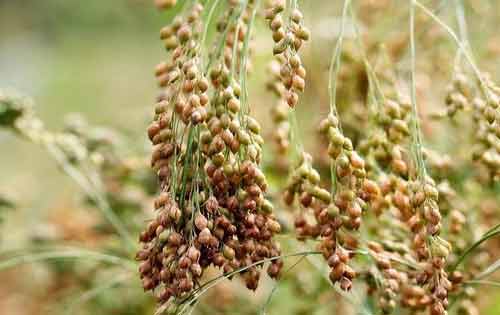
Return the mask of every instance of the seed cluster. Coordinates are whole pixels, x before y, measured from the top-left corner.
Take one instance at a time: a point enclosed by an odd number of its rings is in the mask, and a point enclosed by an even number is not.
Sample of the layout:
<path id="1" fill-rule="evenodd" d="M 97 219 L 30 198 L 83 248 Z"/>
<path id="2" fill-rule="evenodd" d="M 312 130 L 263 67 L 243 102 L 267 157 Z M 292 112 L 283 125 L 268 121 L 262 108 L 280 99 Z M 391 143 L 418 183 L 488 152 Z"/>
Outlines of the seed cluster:
<path id="1" fill-rule="evenodd" d="M 354 149 L 350 140 L 342 134 L 337 117 L 331 114 L 320 123 L 320 130 L 327 138 L 329 142 L 328 153 L 333 162 L 336 181 L 336 188 L 334 196 L 320 186 L 320 177 L 318 173 L 313 167 L 310 155 L 303 153 L 298 165 L 293 171 L 289 179 L 285 193 L 285 203 L 292 204 L 296 196 L 303 209 L 311 209 L 314 215 L 311 223 L 307 219 L 305 211 L 296 218 L 295 223 L 299 239 L 319 238 L 321 241 L 318 247 L 331 268 L 330 279 L 333 283 L 339 282 L 341 289 L 347 291 L 351 289 L 353 279 L 357 274 L 348 263 L 353 253 L 348 251 L 357 248 L 358 240 L 348 232 L 359 230 L 361 223 L 361 215 L 368 207 L 368 203 L 377 198 L 380 193 L 378 186 L 375 182 L 366 179 L 365 162 Z"/>
<path id="2" fill-rule="evenodd" d="M 451 117 L 455 116 L 456 112 L 463 111 L 467 107 L 472 94 L 471 85 L 465 74 L 458 70 L 452 81 L 447 88 L 445 101 L 446 107 L 446 114 Z"/>
<path id="3" fill-rule="evenodd" d="M 376 120 L 379 130 L 359 144 L 360 150 L 363 154 L 372 156 L 371 164 L 376 162 L 377 167 L 381 167 L 404 177 L 408 176 L 408 167 L 407 163 L 403 157 L 403 146 L 408 139 L 409 135 L 409 126 L 411 106 L 402 96 L 397 100 L 387 99 L 382 105 Z M 374 169 L 376 165 L 369 165 L 369 169 Z"/>
<path id="4" fill-rule="evenodd" d="M 233 65 L 237 72 L 243 66 L 241 62 L 245 53 L 249 55 L 251 54 L 250 46 L 248 51 L 244 52 L 244 42 L 248 33 L 249 24 L 255 4 L 255 0 L 250 0 L 242 10 L 238 0 L 227 0 L 227 9 L 217 24 L 217 32 L 219 33 L 220 39 L 224 42 L 223 51 L 224 66 L 227 71 L 230 71 Z M 246 63 L 246 71 L 250 71 L 251 67 L 251 64 L 249 56 L 247 56 Z M 232 17 L 236 17 L 236 21 L 232 22 Z"/>
<path id="5" fill-rule="evenodd" d="M 475 136 L 477 140 L 477 145 L 473 152 L 473 158 L 488 170 L 489 178 L 494 181 L 500 180 L 500 89 L 492 83 L 488 83 L 491 87 L 488 91 L 488 96 L 486 100 L 477 97 L 473 100 L 474 114 L 473 118 L 476 125 L 476 131 Z"/>
<path id="6" fill-rule="evenodd" d="M 451 250 L 451 245 L 446 241 L 438 236 L 441 230 L 441 215 L 438 204 L 438 199 L 439 193 L 434 182 L 429 177 L 422 181 L 418 180 L 410 183 L 411 196 L 410 201 L 415 214 L 409 219 L 408 223 L 415 236 L 413 240 L 413 246 L 419 260 L 426 261 L 424 271 L 417 276 L 417 282 L 422 285 L 427 283 L 431 296 L 431 300 L 430 311 L 432 315 L 443 315 L 448 305 L 448 292 L 451 288 L 451 283 L 445 270 L 446 260 Z"/>
<path id="7" fill-rule="evenodd" d="M 370 254 L 373 258 L 378 270 L 381 274 L 381 280 L 378 299 L 378 304 L 381 310 L 382 314 L 392 314 L 397 305 L 397 297 L 402 286 L 407 280 L 406 274 L 397 270 L 393 265 L 392 261 L 387 257 L 387 253 L 382 245 L 379 243 L 373 241 L 368 244 Z M 373 284 L 369 289 L 369 293 L 373 293 L 378 290 L 376 284 Z"/>
<path id="8" fill-rule="evenodd" d="M 298 165 L 293 169 L 288 179 L 284 196 L 285 203 L 291 206 L 296 198 L 298 199 L 301 206 L 306 209 L 308 208 L 319 209 L 323 208 L 331 202 L 331 197 L 330 192 L 324 189 L 320 185 L 320 174 L 312 167 L 312 158 L 307 152 L 302 152 Z M 295 219 L 295 224 L 297 236 L 300 239 L 304 239 L 308 237 L 318 237 L 320 233 L 319 225 L 313 223 L 309 223 L 302 214 Z"/>
<path id="9" fill-rule="evenodd" d="M 241 92 L 238 83 L 228 84 L 232 81 L 225 72 L 213 71 L 211 77 L 215 92 L 213 99 L 213 105 L 214 109 L 208 122 L 208 131 L 202 135 L 203 151 L 207 154 L 208 158 L 205 168 L 206 173 L 213 187 L 213 192 L 221 207 L 228 210 L 235 229 L 225 237 L 236 252 L 237 266 L 229 264 L 224 266 L 226 272 L 231 271 L 236 268 L 247 267 L 260 260 L 280 255 L 280 249 L 272 240 L 273 235 L 280 232 L 281 227 L 272 214 L 273 206 L 264 196 L 267 186 L 265 177 L 259 166 L 263 141 L 260 135 L 260 126 L 254 118 L 241 112 L 239 96 Z M 243 274 L 248 288 L 255 290 L 257 286 L 260 274 L 256 267 L 252 267 Z M 273 277 L 277 277 L 283 263 L 279 260 L 274 260 L 267 271 Z"/>
<path id="10" fill-rule="evenodd" d="M 472 158 L 487 171 L 487 178 L 491 181 L 498 181 L 500 177 L 500 88 L 492 82 L 488 76 L 484 76 L 483 81 L 479 83 L 478 91 L 474 91 L 474 86 L 463 71 L 456 71 L 452 83 L 448 86 L 445 101 L 448 116 L 453 117 L 456 113 L 465 109 L 472 109 L 475 128 L 474 136 L 476 144 L 473 151 Z"/>
<path id="11" fill-rule="evenodd" d="M 155 74 L 162 91 L 157 100 L 154 120 L 147 132 L 154 146 L 151 163 L 159 179 L 160 193 L 155 201 L 156 216 L 140 236 L 142 247 L 137 254 L 144 289 L 154 291 L 160 303 L 179 305 L 193 297 L 201 286 L 203 274 L 210 267 L 220 268 L 227 277 L 240 273 L 247 289 L 256 290 L 265 260 L 282 255 L 279 245 L 273 239 L 281 230 L 267 195 L 268 185 L 261 167 L 264 141 L 259 123 L 251 116 L 245 80 L 250 68 L 249 62 L 251 30 L 257 10 L 257 1 L 227 0 L 216 26 L 215 44 L 207 59 L 201 48 L 204 31 L 201 0 L 189 3 L 187 12 L 162 29 L 160 34 L 171 59 L 158 65 Z M 362 82 L 349 92 L 339 98 L 354 107 L 341 121 L 334 106 L 318 128 L 328 146 L 325 155 L 329 162 L 331 178 L 326 179 L 314 168 L 312 156 L 302 150 L 296 164 L 291 168 L 283 195 L 285 204 L 298 208 L 294 221 L 296 236 L 300 241 L 313 240 L 329 267 L 329 279 L 345 291 L 351 290 L 354 278 L 366 280 L 368 293 L 375 298 L 382 314 L 390 314 L 400 307 L 411 313 L 419 314 L 427 310 L 432 315 L 448 314 L 448 296 L 465 293 L 464 282 L 474 277 L 472 273 L 452 271 L 448 269 L 476 238 L 466 223 L 468 205 L 447 181 L 449 172 L 457 172 L 450 158 L 428 149 L 421 149 L 413 125 L 416 114 L 411 103 L 398 89 L 397 76 L 385 70 L 383 74 L 372 70 L 354 54 L 349 54 L 350 63 L 343 70 L 357 73 L 353 81 L 359 83 L 358 75 L 368 81 L 368 91 Z M 287 113 L 298 103 L 299 93 L 304 91 L 306 72 L 298 53 L 309 35 L 294 1 L 288 7 L 285 0 L 276 0 L 266 10 L 264 16 L 272 31 L 274 59 L 270 65 L 267 87 L 276 98 L 270 114 L 274 124 L 273 137 L 282 158 L 290 149 L 291 123 Z M 462 110 L 472 109 L 477 128 L 475 158 L 487 167 L 492 178 L 498 175 L 498 102 L 500 90 L 487 80 L 487 93 L 479 97 L 463 72 L 457 72 L 447 90 L 447 116 L 452 117 Z M 268 275 L 277 279 L 283 266 L 282 260 L 272 259 L 267 268 Z M 474 294 L 470 293 L 458 307 L 465 312 L 475 312 L 471 305 Z M 156 2 L 160 8 L 174 7 L 176 0 Z M 358 122 L 371 130 L 365 133 L 353 126 Z M 362 256 L 372 263 L 367 264 L 355 258 Z M 413 161 L 410 151 L 420 153 Z M 331 190 L 326 190 L 324 184 L 331 184 Z M 367 106 L 372 111 L 366 116 Z"/>
<path id="12" fill-rule="evenodd" d="M 394 173 L 387 177 L 382 177 L 380 183 L 381 192 L 384 197 L 384 208 L 390 211 L 384 215 L 389 217 L 387 222 L 392 230 L 399 230 L 402 234 L 411 239 L 411 249 L 404 244 L 406 239 L 393 239 L 398 242 L 402 242 L 401 246 L 396 247 L 386 246 L 376 252 L 387 256 L 397 254 L 406 259 L 415 257 L 420 271 L 408 273 L 403 276 L 404 282 L 400 282 L 402 292 L 401 305 L 414 310 L 424 309 L 428 307 L 431 314 L 444 314 L 448 304 L 448 293 L 452 288 L 445 269 L 448 257 L 451 252 L 451 245 L 439 236 L 442 226 L 442 216 L 439 205 L 444 204 L 444 200 L 438 201 L 439 190 L 431 179 L 408 181 L 396 173 Z M 455 218 L 449 219 L 449 229 L 460 229 L 460 217 L 455 213 Z M 394 238 L 394 233 L 380 235 L 389 239 Z M 382 309 L 387 301 L 381 299 L 379 303 Z M 383 272 L 385 281 L 389 280 Z M 446 192 L 446 187 L 442 186 L 442 190 Z M 389 307 L 386 312 L 393 308 Z"/>
<path id="13" fill-rule="evenodd" d="M 396 292 L 400 289 L 400 304 L 408 309 L 421 310 L 428 308 L 431 314 L 445 314 L 448 306 L 448 292 L 453 288 L 445 270 L 448 257 L 451 252 L 451 245 L 439 236 L 443 222 L 443 211 L 447 214 L 452 212 L 445 199 L 438 200 L 439 191 L 434 182 L 429 178 L 412 181 L 407 179 L 415 175 L 418 165 L 411 166 L 406 147 L 409 143 L 412 114 L 411 105 L 404 96 L 398 93 L 394 82 L 389 82 L 388 86 L 391 98 L 383 98 L 374 120 L 376 129 L 373 133 L 360 141 L 359 146 L 361 152 L 368 158 L 368 177 L 375 179 L 382 193 L 371 202 L 374 212 L 392 231 L 388 232 L 374 226 L 370 227 L 381 238 L 387 241 L 381 246 L 369 246 L 377 264 L 379 286 L 369 286 L 371 291 L 379 293 L 379 306 L 386 315 L 392 312 L 396 304 Z M 394 273 L 386 273 L 385 269 L 394 265 L 391 261 L 384 262 L 380 257 L 395 257 L 415 264 L 418 271 Z M 448 229 L 460 230 L 461 226 L 459 212 L 455 209 L 455 217 L 448 219 Z M 468 93 L 457 79 L 450 88 L 454 94 L 453 99 L 458 100 L 458 86 L 464 93 Z M 393 242 L 401 242 L 399 246 L 393 246 Z M 408 237 L 412 242 L 407 243 Z M 393 231 L 400 231 L 396 235 Z"/>
<path id="14" fill-rule="evenodd" d="M 376 199 L 380 193 L 378 186 L 375 182 L 366 179 L 365 161 L 354 149 L 351 140 L 342 133 L 338 119 L 335 115 L 329 113 L 329 116 L 320 123 L 320 131 L 328 140 L 328 153 L 332 163 L 336 187 L 333 203 L 329 206 L 328 211 L 333 214 L 337 219 L 337 224 L 341 223 L 340 227 L 353 231 L 359 229 L 361 225 L 361 217 L 363 212 L 367 210 L 371 201 Z M 337 266 L 335 255 L 329 258 L 329 265 L 334 268 Z M 336 280 L 338 276 L 334 269 L 330 276 L 331 281 Z M 349 289 L 350 282 L 343 286 L 341 281 L 341 289 Z M 356 241 L 354 244 L 346 244 L 353 249 L 358 246 Z M 342 243 L 347 243 L 347 240 L 343 240 Z"/>
<path id="15" fill-rule="evenodd" d="M 290 145 L 290 124 L 288 118 L 288 111 L 289 107 L 286 99 L 287 91 L 281 79 L 280 70 L 285 61 L 283 60 L 282 55 L 280 55 L 269 64 L 269 72 L 271 76 L 267 83 L 267 89 L 273 93 L 277 98 L 277 99 L 271 109 L 271 117 L 274 125 L 272 137 L 276 146 L 277 159 L 281 159 L 285 157 Z"/>
<path id="16" fill-rule="evenodd" d="M 205 1 L 153 0 L 158 9 L 174 9 L 180 12 L 159 34 L 168 56 L 153 70 L 160 89 L 154 107 L 154 117 L 147 130 L 152 146 L 150 163 L 153 173 L 142 159 L 127 159 L 120 150 L 121 135 L 105 128 L 96 128 L 75 115 L 57 134 L 46 130 L 26 99 L 0 93 L 0 126 L 48 150 L 88 194 L 87 202 L 104 210 L 140 208 L 154 196 L 153 215 L 139 236 L 140 248 L 136 254 L 143 288 L 156 297 L 159 305 L 157 313 L 185 314 L 193 308 L 207 289 L 220 280 L 238 276 L 249 290 L 256 290 L 265 267 L 270 278 L 279 278 L 283 264 L 282 257 L 321 255 L 328 268 L 330 282 L 344 291 L 352 290 L 356 281 L 376 305 L 368 305 L 380 314 L 478 314 L 476 285 L 484 284 L 498 264 L 492 262 L 492 244 L 485 241 L 500 233 L 499 226 L 487 230 L 498 209 L 497 182 L 500 178 L 500 88 L 486 75 L 480 74 L 468 52 L 463 52 L 471 67 L 461 68 L 457 57 L 453 76 L 445 91 L 446 113 L 431 117 L 450 119 L 452 124 L 443 126 L 457 132 L 459 142 L 448 154 L 424 147 L 419 121 L 423 118 L 423 130 L 427 133 L 442 131 L 425 116 L 419 117 L 415 97 L 435 96 L 423 88 L 415 96 L 414 37 L 410 36 L 412 56 L 411 85 L 412 101 L 406 99 L 392 60 L 404 58 L 408 37 L 404 31 L 394 39 L 365 38 L 360 31 L 370 30 L 372 17 L 359 14 L 366 27 L 358 29 L 356 13 L 363 5 L 351 6 L 347 0 L 343 11 L 342 31 L 347 14 L 358 48 L 350 36 L 338 36 L 329 75 L 330 114 L 320 122 L 320 160 L 313 163 L 313 156 L 303 150 L 294 110 L 305 87 L 306 70 L 299 53 L 310 36 L 296 1 L 267 0 L 261 17 L 258 0 Z M 253 24 L 260 16 L 272 31 L 274 57 L 267 73 L 266 86 L 272 94 L 271 127 L 279 162 L 265 166 L 280 175 L 289 172 L 282 198 L 295 214 L 283 213 L 283 221 L 293 218 L 294 234 L 305 248 L 314 243 L 318 249 L 297 252 L 293 242 L 289 244 L 291 255 L 283 255 L 275 237 L 283 230 L 274 212 L 267 180 L 261 165 L 264 158 L 264 132 L 252 113 L 246 81 L 251 68 Z M 106 217 L 124 240 L 128 242 L 128 210 Z M 312 313 L 318 311 L 308 298 L 317 299 L 326 288 L 316 285 L 312 290 L 297 290 Z M 298 262 L 289 268 L 298 274 L 287 279 L 293 287 L 302 288 L 302 276 L 313 271 L 299 266 Z M 223 305 L 234 302 L 221 285 L 216 294 L 223 293 Z M 323 79 L 325 64 L 317 61 L 318 70 L 309 72 Z M 460 137 L 466 126 L 471 130 L 468 141 Z M 215 274 L 215 278 L 205 281 L 204 276 Z M 323 92 L 313 98 L 322 102 Z M 428 14 L 423 4 L 418 4 L 424 14 Z M 323 53 L 323 46 L 311 53 Z M 378 60 L 372 69 L 370 60 Z M 441 26 L 447 26 L 431 16 Z"/>
<path id="17" fill-rule="evenodd" d="M 309 238 L 315 239 L 319 238 L 321 242 L 318 247 L 331 269 L 329 277 L 333 284 L 340 283 L 341 290 L 349 291 L 352 287 L 352 281 L 357 274 L 348 264 L 351 257 L 349 252 L 344 246 L 348 245 L 344 238 L 339 233 L 340 228 L 344 225 L 343 219 L 340 215 L 340 209 L 334 204 L 329 191 L 321 188 L 319 184 L 320 180 L 319 174 L 312 166 L 312 157 L 306 153 L 303 153 L 298 165 L 291 174 L 285 194 L 285 202 L 291 205 L 297 195 L 300 204 L 303 209 L 311 209 L 313 213 L 313 221 L 308 223 L 306 210 L 295 218 L 295 224 L 297 237 L 302 240 Z"/>
<path id="18" fill-rule="evenodd" d="M 342 218 L 350 229 L 356 230 L 360 227 L 362 210 L 367 208 L 366 202 L 374 198 L 372 197 L 378 194 L 378 188 L 375 183 L 365 180 L 366 176 L 365 163 L 364 159 L 354 150 L 351 140 L 342 134 L 338 119 L 335 115 L 331 114 L 320 123 L 320 131 L 328 140 L 328 154 L 334 165 L 334 169 L 337 186 L 335 198 L 335 204 L 339 207 L 342 214 L 348 214 L 348 218 Z"/>
<path id="19" fill-rule="evenodd" d="M 286 101 L 290 107 L 295 107 L 298 103 L 299 98 L 298 93 L 304 91 L 305 87 L 305 83 L 306 71 L 302 64 L 301 58 L 298 53 L 304 42 L 308 40 L 310 36 L 309 32 L 303 25 L 303 16 L 298 8 L 294 8 L 289 12 L 287 22 L 284 21 L 283 14 L 286 8 L 286 0 L 277 0 L 265 11 L 265 17 L 269 22 L 269 26 L 272 31 L 272 36 L 275 43 L 273 50 L 274 55 L 278 56 L 281 63 L 280 72 L 281 80 L 286 90 Z"/>
<path id="20" fill-rule="evenodd" d="M 203 26 L 199 17 L 203 8 L 200 3 L 194 3 L 185 18 L 176 17 L 172 24 L 163 28 L 160 35 L 171 54 L 171 60 L 158 65 L 155 72 L 159 85 L 163 88 L 155 108 L 155 118 L 148 130 L 148 136 L 154 146 L 151 164 L 158 177 L 161 191 L 155 202 L 156 216 L 139 236 L 144 247 L 137 253 L 144 290 L 156 290 L 158 300 L 161 304 L 187 297 L 199 286 L 204 271 L 210 266 L 221 267 L 226 274 L 241 269 L 241 273 L 247 287 L 253 290 L 257 288 L 264 259 L 279 256 L 281 248 L 271 239 L 281 228 L 272 213 L 273 205 L 264 197 L 267 187 L 266 179 L 259 166 L 261 160 L 263 139 L 260 134 L 260 125 L 242 107 L 240 98 L 243 92 L 235 79 L 239 74 L 241 62 L 236 66 L 237 58 L 227 52 L 238 46 L 242 49 L 244 39 L 248 36 L 248 16 L 254 8 L 251 0 L 233 23 L 218 24 L 220 34 L 234 34 L 233 40 L 229 35 L 224 41 L 224 53 L 221 61 L 215 53 L 216 64 L 208 70 L 209 79 L 205 78 L 200 51 L 200 39 Z M 278 277 L 283 264 L 281 260 L 273 259 L 268 268 L 268 274 L 272 277 Z M 235 10 L 239 9 L 233 1 L 229 1 L 227 15 L 233 16 Z"/>
<path id="21" fill-rule="evenodd" d="M 171 61 L 159 63 L 155 71 L 159 86 L 163 88 L 155 108 L 155 117 L 148 129 L 148 136 L 154 146 L 151 161 L 151 165 L 158 177 L 161 192 L 155 201 L 156 216 L 139 237 L 144 246 L 137 254 L 137 259 L 141 261 L 139 269 L 144 289 L 153 290 L 157 288 L 157 298 L 160 303 L 165 303 L 172 297 L 179 297 L 188 294 L 199 280 L 206 265 L 201 256 L 201 252 L 210 249 L 201 247 L 202 233 L 194 228 L 192 224 L 195 215 L 203 211 L 214 211 L 213 204 L 206 202 L 208 197 L 204 188 L 199 185 L 198 173 L 194 174 L 201 163 L 199 154 L 194 160 L 192 153 L 197 144 L 193 139 L 193 129 L 207 117 L 206 112 L 208 83 L 198 68 L 198 40 L 202 25 L 200 17 L 203 7 L 197 3 L 191 8 L 187 18 L 177 16 L 172 24 L 161 29 L 160 36 L 171 55 Z M 189 133 L 189 141 L 184 140 L 185 133 Z M 182 169 L 180 176 L 176 170 Z"/>

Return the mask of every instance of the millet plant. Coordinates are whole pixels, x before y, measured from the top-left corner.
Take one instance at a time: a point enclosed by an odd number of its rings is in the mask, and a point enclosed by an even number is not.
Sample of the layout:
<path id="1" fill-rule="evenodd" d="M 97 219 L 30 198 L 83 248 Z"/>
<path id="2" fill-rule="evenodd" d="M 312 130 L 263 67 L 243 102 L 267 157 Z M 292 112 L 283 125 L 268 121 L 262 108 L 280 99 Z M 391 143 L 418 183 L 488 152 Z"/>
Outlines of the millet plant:
<path id="1" fill-rule="evenodd" d="M 140 279 L 143 288 L 156 298 L 155 314 L 219 314 L 203 308 L 208 290 L 227 279 L 236 287 L 240 281 L 251 291 L 257 291 L 265 272 L 275 283 L 267 298 L 248 314 L 265 314 L 281 282 L 289 283 L 297 297 L 312 302 L 307 310 L 296 314 L 313 314 L 324 306 L 318 300 L 325 295 L 328 302 L 339 303 L 328 310 L 349 314 L 479 314 L 476 290 L 500 284 L 488 278 L 500 267 L 486 241 L 500 234 L 500 224 L 485 229 L 481 223 L 488 215 L 484 201 L 493 200 L 490 213 L 500 210 L 500 88 L 491 76 L 481 71 L 469 44 L 463 0 L 444 1 L 434 10 L 419 0 L 397 1 L 397 8 L 406 22 L 402 38 L 367 37 L 365 27 L 375 24 L 365 12 L 388 9 L 388 2 L 343 0 L 334 41 L 324 40 L 311 31 L 301 8 L 307 1 L 287 0 L 154 0 L 157 8 L 175 16 L 158 32 L 166 55 L 153 71 L 160 89 L 152 109 L 152 119 L 145 133 L 152 144 L 150 159 L 125 157 L 113 131 L 94 128 L 81 118 L 69 119 L 65 131 L 54 133 L 46 130 L 27 99 L 6 93 L 0 94 L 0 126 L 46 149 L 70 177 L 84 190 L 88 203 L 102 210 L 106 236 L 117 232 L 123 241 L 109 253 L 73 248 L 61 248 L 13 254 L 0 260 L 0 270 L 23 262 L 66 257 L 85 257 L 121 266 Z M 452 41 L 455 55 L 449 58 L 446 89 L 432 92 L 440 96 L 440 105 L 425 103 L 419 83 L 420 62 L 418 45 L 429 45 L 424 27 L 435 27 Z M 462 137 L 471 149 L 464 152 L 440 152 L 437 146 L 428 145 L 424 128 L 430 123 Z M 310 61 L 303 49 L 317 40 L 329 56 L 326 70 Z M 296 114 L 320 104 L 313 110 L 317 135 L 308 135 Z M 252 62 L 257 40 L 269 42 L 266 61 Z M 131 209 L 151 208 L 139 218 L 114 211 L 126 203 Z M 258 90 L 249 88 L 249 80 L 262 67 L 267 74 Z M 441 10 L 450 10 L 458 31 L 439 17 Z M 264 107 L 269 118 L 264 124 L 257 118 Z M 128 199 L 126 192 L 132 186 L 141 193 Z M 247 314 L 236 306 L 231 313 Z M 299 259 L 293 264 L 286 262 L 294 257 Z"/>

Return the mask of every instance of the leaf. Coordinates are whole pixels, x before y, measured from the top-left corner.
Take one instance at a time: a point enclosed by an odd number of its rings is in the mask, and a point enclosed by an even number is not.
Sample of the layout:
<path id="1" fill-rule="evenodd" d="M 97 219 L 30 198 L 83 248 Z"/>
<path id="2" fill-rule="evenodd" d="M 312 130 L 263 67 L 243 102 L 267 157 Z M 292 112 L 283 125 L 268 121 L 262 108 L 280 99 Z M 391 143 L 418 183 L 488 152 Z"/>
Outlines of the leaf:
<path id="1" fill-rule="evenodd" d="M 121 265 L 131 270 L 136 270 L 136 266 L 135 262 L 128 259 L 117 256 L 107 254 L 83 249 L 59 250 L 49 250 L 37 252 L 26 252 L 13 257 L 9 257 L 0 260 L 0 270 L 11 268 L 15 267 L 19 265 L 41 261 L 59 259 L 78 259 L 76 258 L 88 259 L 105 262 L 113 264 Z"/>

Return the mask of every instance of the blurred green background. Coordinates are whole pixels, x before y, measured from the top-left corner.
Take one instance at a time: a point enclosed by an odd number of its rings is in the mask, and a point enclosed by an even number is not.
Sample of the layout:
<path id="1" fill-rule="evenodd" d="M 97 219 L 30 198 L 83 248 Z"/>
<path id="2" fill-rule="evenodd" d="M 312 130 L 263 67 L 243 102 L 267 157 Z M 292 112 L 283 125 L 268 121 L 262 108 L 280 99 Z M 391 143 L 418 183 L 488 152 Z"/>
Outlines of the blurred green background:
<path id="1" fill-rule="evenodd" d="M 4 0 L 0 2 L 0 86 L 14 89 L 36 100 L 36 110 L 50 130 L 61 128 L 65 114 L 80 112 L 94 124 L 111 126 L 134 136 L 140 136 L 137 140 L 137 146 L 146 145 L 138 128 L 145 126 L 150 117 L 150 109 L 154 99 L 156 87 L 152 69 L 161 58 L 163 51 L 157 35 L 165 19 L 149 1 L 132 0 L 128 1 L 105 1 L 95 0 L 83 1 L 49 0 L 16 1 Z M 17 141 L 10 134 L 0 133 L 1 150 L 0 163 L 1 167 L 0 186 L 25 201 L 34 200 L 43 204 L 56 200 L 71 187 L 68 179 L 54 171 L 54 164 L 40 151 L 30 144 Z M 46 189 L 31 189 L 42 184 Z"/>
<path id="2" fill-rule="evenodd" d="M 114 127 L 132 138 L 129 144 L 139 150 L 149 149 L 143 131 L 151 117 L 151 109 L 157 89 L 153 73 L 154 67 L 164 53 L 158 38 L 158 31 L 165 23 L 166 15 L 158 12 L 151 2 L 145 0 L 113 1 L 91 0 L 87 1 L 49 0 L 0 0 L 0 88 L 16 91 L 33 98 L 36 103 L 35 110 L 50 130 L 60 130 L 63 126 L 65 115 L 76 112 L 82 113 L 91 124 Z M 80 208 L 82 196 L 74 182 L 62 173 L 44 150 L 3 130 L 0 134 L 0 191 L 18 205 L 15 211 L 6 213 L 0 237 L 0 248 L 4 249 L 22 247 L 38 234 L 55 238 L 60 231 L 54 227 L 55 215 Z M 58 289 L 66 285 L 53 281 L 54 270 L 48 270 L 42 266 L 35 266 L 2 273 L 0 284 L 0 314 L 51 314 L 52 301 L 67 297 L 67 293 L 60 295 Z M 79 233 L 79 225 L 83 226 L 92 221 L 92 215 L 98 213 L 93 209 L 88 209 L 89 215 L 81 211 L 71 218 L 70 225 L 75 234 Z M 137 304 L 143 303 L 141 291 L 125 289 L 119 296 L 107 295 L 103 304 L 114 306 L 128 295 L 139 296 Z M 93 286 L 83 275 L 94 268 L 83 263 L 78 265 L 83 283 Z M 118 276 L 104 272 L 96 277 L 103 278 Z M 69 263 L 62 263 L 60 267 L 64 268 Z M 135 312 L 131 303 L 130 312 Z"/>

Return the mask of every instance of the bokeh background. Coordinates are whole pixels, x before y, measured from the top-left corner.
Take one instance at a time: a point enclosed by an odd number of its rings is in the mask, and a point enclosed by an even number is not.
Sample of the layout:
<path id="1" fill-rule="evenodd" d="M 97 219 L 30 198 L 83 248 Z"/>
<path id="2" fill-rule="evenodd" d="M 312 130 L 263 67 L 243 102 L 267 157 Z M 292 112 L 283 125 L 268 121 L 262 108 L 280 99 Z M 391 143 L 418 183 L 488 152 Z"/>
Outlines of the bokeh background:
<path id="1" fill-rule="evenodd" d="M 63 129 L 66 116 L 78 112 L 93 125 L 111 127 L 126 137 L 126 150 L 144 158 L 150 150 L 144 131 L 150 120 L 157 88 L 153 72 L 154 66 L 166 56 L 158 37 L 159 29 L 171 19 L 174 13 L 159 13 L 150 0 L 0 0 L 0 88 L 19 92 L 33 98 L 36 111 L 50 130 Z M 84 245 L 91 248 L 112 247 L 113 241 L 102 241 L 102 235 L 95 232 L 99 214 L 91 205 L 86 205 L 79 189 L 57 166 L 52 159 L 42 148 L 17 138 L 9 132 L 0 131 L 0 194 L 17 204 L 14 210 L 2 213 L 3 222 L 0 228 L 0 251 L 37 245 L 38 240 Z M 113 268 L 101 268 L 93 262 L 66 260 L 56 263 L 35 263 L 0 272 L 0 314 L 55 314 L 61 311 L 61 304 L 68 303 L 107 279 L 130 277 L 126 285 L 104 291 L 74 313 L 89 314 L 152 314 L 153 300 L 142 293 L 136 275 L 123 275 Z M 340 1 L 304 0 L 301 5 L 314 38 L 303 51 L 314 89 L 308 88 L 299 111 L 299 125 L 306 144 L 314 150 L 315 144 L 306 140 L 313 137 L 318 118 L 327 113 L 327 94 L 326 77 L 329 57 L 339 25 Z M 500 35 L 497 30 L 500 6 L 497 0 L 466 1 L 470 42 L 482 68 L 497 78 L 500 68 Z M 419 66 L 426 72 L 419 77 L 420 91 L 432 86 L 445 86 L 449 76 L 449 68 L 439 64 L 451 64 L 456 50 L 444 33 L 429 20 L 421 19 Z M 362 29 L 365 36 L 395 44 L 407 36 L 401 30 L 407 27 L 407 6 L 404 1 L 364 0 L 356 1 L 360 18 L 372 27 Z M 258 23 L 254 50 L 254 66 L 250 86 L 255 115 L 266 124 L 271 95 L 263 89 L 267 62 L 271 56 L 271 41 L 263 23 Z M 308 314 L 310 299 L 297 300 L 286 282 L 273 299 L 270 314 Z M 500 314 L 500 291 L 491 289 L 481 301 L 484 314 Z M 451 1 L 421 1 L 433 8 L 442 8 L 439 14 L 452 25 L 453 8 L 447 7 Z M 460 135 L 439 135 L 443 150 L 460 142 Z M 255 300 L 256 304 L 263 302 L 272 286 L 268 281 Z M 431 123 L 425 126 L 429 136 L 435 129 Z M 317 297 L 317 303 L 324 303 L 332 297 Z M 218 290 L 218 297 L 223 304 L 225 291 Z M 236 294 L 229 299 L 237 305 L 240 297 Z M 220 311 L 205 311 L 209 314 L 226 314 Z M 402 51 L 401 67 L 405 68 L 405 59 Z M 326 309 L 317 314 L 334 314 Z M 243 314 L 244 310 L 234 311 L 230 314 Z M 426 95 L 426 100 L 441 96 Z M 424 107 L 424 112 L 433 110 Z"/>

